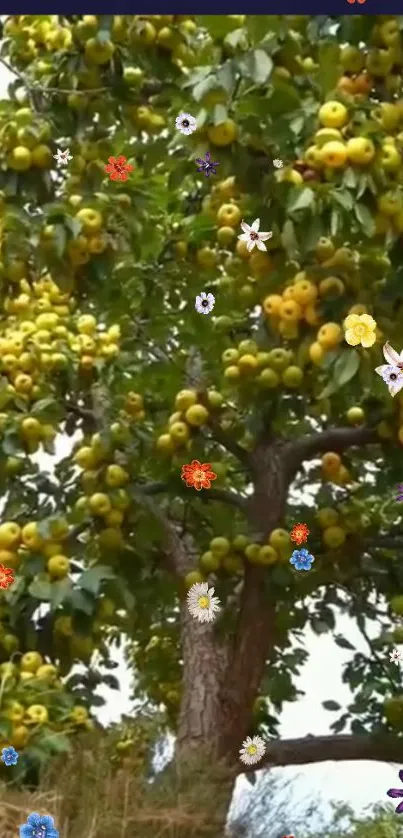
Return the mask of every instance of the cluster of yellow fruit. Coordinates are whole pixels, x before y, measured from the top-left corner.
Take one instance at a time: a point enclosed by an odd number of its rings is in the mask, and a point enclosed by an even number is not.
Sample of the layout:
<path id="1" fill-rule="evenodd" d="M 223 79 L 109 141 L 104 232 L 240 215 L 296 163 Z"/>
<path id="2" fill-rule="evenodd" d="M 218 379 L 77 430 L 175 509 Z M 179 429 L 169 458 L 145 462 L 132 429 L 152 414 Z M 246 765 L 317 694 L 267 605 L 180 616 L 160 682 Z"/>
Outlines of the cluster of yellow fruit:
<path id="1" fill-rule="evenodd" d="M 353 481 L 350 473 L 346 467 L 342 463 L 340 456 L 334 452 L 327 452 L 322 456 L 321 463 L 322 473 L 326 481 L 330 481 L 337 485 L 343 486 Z M 350 411 L 350 418 L 353 414 Z M 356 411 L 357 407 L 352 409 Z"/>
<path id="2" fill-rule="evenodd" d="M 121 414 L 123 420 L 128 418 L 140 421 L 145 418 L 144 400 L 142 395 L 133 391 L 129 391 L 125 397 L 124 408 Z"/>
<path id="3" fill-rule="evenodd" d="M 64 518 L 52 519 L 49 525 L 49 537 L 45 538 L 41 535 L 38 523 L 34 521 L 26 523 L 22 528 L 15 522 L 9 521 L 0 525 L 0 563 L 12 568 L 17 569 L 30 552 L 42 552 L 47 560 L 47 571 L 51 579 L 62 579 L 68 574 L 70 565 L 69 560 L 64 554 L 63 548 L 61 543 L 67 539 L 69 534 L 69 527 L 67 522 Z"/>
<path id="4" fill-rule="evenodd" d="M 4 330 L 0 338 L 1 370 L 8 377 L 10 397 L 15 394 L 29 402 L 41 396 L 41 386 L 50 371 L 57 372 L 69 366 L 69 357 L 78 355 L 78 368 L 84 372 L 93 370 L 96 358 L 113 359 L 119 354 L 120 327 L 114 324 L 107 331 L 101 331 L 94 316 L 89 314 L 72 316 L 73 305 L 67 294 L 62 293 L 48 273 L 31 286 L 24 278 L 19 283 L 19 294 L 13 298 L 8 296 L 3 304 L 8 314 Z"/>
<path id="5" fill-rule="evenodd" d="M 222 353 L 222 361 L 225 367 L 224 378 L 231 383 L 237 383 L 254 378 L 258 384 L 264 388 L 276 388 L 281 384 L 290 388 L 298 388 L 303 382 L 303 370 L 295 364 L 291 363 L 293 356 L 292 350 L 286 349 L 280 347 L 269 351 L 260 351 L 255 341 L 248 339 L 240 342 L 237 348 L 229 348 Z"/>
<path id="6" fill-rule="evenodd" d="M 102 230 L 104 224 L 104 220 L 101 212 L 95 209 L 83 207 L 76 212 L 75 219 L 80 222 L 81 228 L 80 234 L 76 238 L 72 238 L 67 244 L 66 251 L 72 267 L 78 267 L 88 263 L 92 256 L 98 255 L 104 252 L 107 247 L 108 241 Z M 42 248 L 46 252 L 51 252 L 57 248 L 57 226 L 50 224 L 44 227 L 42 232 L 41 241 Z M 69 202 L 71 206 L 78 206 L 82 200 L 82 196 L 70 195 Z"/>
<path id="7" fill-rule="evenodd" d="M 270 533 L 266 544 L 253 543 L 246 535 L 238 534 L 231 542 L 227 537 L 219 536 L 212 539 L 209 545 L 209 550 L 202 554 L 199 560 L 199 570 L 190 572 L 185 578 L 185 584 L 188 589 L 196 583 L 204 581 L 207 575 L 222 570 L 231 575 L 236 575 L 243 572 L 245 560 L 255 565 L 269 566 L 282 562 L 288 562 L 294 548 L 291 542 L 289 534 L 285 529 L 277 528 Z"/>
<path id="8" fill-rule="evenodd" d="M 15 111 L 12 119 L 4 123 L 2 129 L 2 154 L 8 168 L 18 172 L 24 172 L 33 167 L 40 169 L 47 169 L 52 166 L 53 160 L 51 149 L 46 143 L 51 137 L 51 126 L 46 121 L 37 118 L 29 107 L 21 107 Z"/>
<path id="9" fill-rule="evenodd" d="M 342 517 L 336 509 L 326 507 L 319 510 L 316 515 L 317 520 L 322 530 L 322 540 L 324 545 L 330 549 L 339 549 L 345 542 L 348 530 L 344 522 Z M 339 455 L 328 453 L 325 457 L 331 457 L 335 458 Z"/>
<path id="10" fill-rule="evenodd" d="M 212 389 L 207 391 L 205 398 L 206 405 L 201 403 L 198 393 L 194 390 L 186 389 L 177 393 L 175 400 L 175 411 L 169 418 L 167 432 L 160 435 L 156 442 L 156 447 L 161 453 L 171 455 L 176 450 L 184 447 L 189 451 L 191 444 L 191 433 L 209 422 L 210 411 L 219 410 L 223 404 L 225 398 L 219 391 Z"/>
<path id="11" fill-rule="evenodd" d="M 319 122 L 322 127 L 318 129 L 305 152 L 301 161 L 297 161 L 294 168 L 283 170 L 276 175 L 279 180 L 288 180 L 297 185 L 302 184 L 304 180 L 315 180 L 315 172 L 333 180 L 333 170 L 341 170 L 350 165 L 362 167 L 368 166 L 372 163 L 387 176 L 394 177 L 401 169 L 401 150 L 403 134 L 398 134 L 395 140 L 391 133 L 398 132 L 403 120 L 403 101 L 392 103 L 382 103 L 371 115 L 385 135 L 378 151 L 371 139 L 365 136 L 353 136 L 355 128 L 348 109 L 341 101 L 331 100 L 321 106 L 318 114 Z M 388 192 L 380 197 L 378 205 L 379 213 L 387 217 L 395 216 L 398 227 L 403 224 L 402 203 L 396 196 L 396 206 L 392 199 L 393 195 Z M 298 170 L 302 167 L 303 174 Z"/>
<path id="12" fill-rule="evenodd" d="M 86 708 L 78 705 L 72 706 L 69 712 L 63 714 L 63 721 L 60 721 L 60 709 L 57 698 L 62 696 L 63 684 L 59 679 L 57 666 L 45 662 L 39 652 L 31 651 L 23 655 L 17 664 L 9 661 L 0 664 L 0 678 L 2 685 L 2 699 L 0 707 L 0 719 L 5 726 L 10 726 L 10 733 L 7 737 L 3 732 L 0 738 L 0 747 L 12 745 L 19 750 L 24 749 L 43 726 L 48 726 L 54 731 L 72 732 L 77 726 L 83 726 L 87 729 L 92 729 L 93 725 Z"/>

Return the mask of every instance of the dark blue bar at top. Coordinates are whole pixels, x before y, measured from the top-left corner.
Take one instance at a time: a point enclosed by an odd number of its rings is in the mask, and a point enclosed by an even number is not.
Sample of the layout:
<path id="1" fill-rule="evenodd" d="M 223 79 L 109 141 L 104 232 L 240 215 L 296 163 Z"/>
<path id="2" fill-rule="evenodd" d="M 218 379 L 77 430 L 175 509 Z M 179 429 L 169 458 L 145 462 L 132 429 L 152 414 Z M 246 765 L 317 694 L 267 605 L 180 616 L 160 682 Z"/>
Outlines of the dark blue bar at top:
<path id="1" fill-rule="evenodd" d="M 299 14 L 328 16 L 353 14 L 358 15 L 403 14 L 403 0 L 355 0 L 351 2 L 347 0 L 250 0 L 246 5 L 245 0 L 185 0 L 137 0 L 133 2 L 126 0 L 114 0 L 111 8 L 111 0 L 89 0 L 84 4 L 79 0 L 40 0 L 33 5 L 31 0 L 20 0 L 16 4 L 8 1 L 2 9 L 2 14 L 62 14 L 66 15 L 81 14 L 123 14 L 127 15 L 156 14 L 179 14 L 183 15 L 210 14 L 224 15 L 229 14 Z"/>

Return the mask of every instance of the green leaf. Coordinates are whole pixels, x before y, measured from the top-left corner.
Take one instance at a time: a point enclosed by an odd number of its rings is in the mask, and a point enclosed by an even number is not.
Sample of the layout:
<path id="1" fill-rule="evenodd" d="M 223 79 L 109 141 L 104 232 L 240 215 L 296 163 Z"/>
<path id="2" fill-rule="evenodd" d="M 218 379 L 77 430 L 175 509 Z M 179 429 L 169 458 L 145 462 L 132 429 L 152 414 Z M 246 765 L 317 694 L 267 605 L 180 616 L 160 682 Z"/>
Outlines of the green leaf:
<path id="1" fill-rule="evenodd" d="M 213 39 L 221 39 L 234 29 L 234 22 L 226 15 L 222 15 L 219 14 L 215 15 L 201 15 L 196 17 L 196 23 L 200 26 L 208 30 Z"/>
<path id="2" fill-rule="evenodd" d="M 345 637 L 341 635 L 337 635 L 334 639 L 337 646 L 343 649 L 354 651 L 356 649 L 355 648 Z"/>
<path id="3" fill-rule="evenodd" d="M 354 207 L 355 215 L 360 224 L 363 231 L 368 237 L 372 237 L 375 231 L 375 226 L 374 221 L 372 215 L 370 211 L 365 205 L 360 203 L 356 203 Z"/>
<path id="4" fill-rule="evenodd" d="M 322 702 L 322 706 L 327 710 L 332 711 L 337 711 L 341 709 L 341 706 L 336 701 L 332 700 L 326 700 Z"/>
<path id="5" fill-rule="evenodd" d="M 360 357 L 358 353 L 354 348 L 349 350 L 346 350 L 340 355 L 335 364 L 333 374 L 334 380 L 337 384 L 339 388 L 351 380 L 356 374 L 360 365 Z"/>
<path id="6" fill-rule="evenodd" d="M 257 84 L 264 84 L 270 77 L 273 67 L 273 62 L 264 50 L 258 49 L 248 52 L 238 63 L 238 67 L 244 76 L 252 79 Z"/>
<path id="7" fill-rule="evenodd" d="M 300 210 L 306 209 L 312 205 L 314 201 L 315 196 L 313 191 L 308 188 L 301 189 L 303 190 L 297 189 L 292 190 L 287 203 L 287 209 L 290 214 Z"/>
<path id="8" fill-rule="evenodd" d="M 38 574 L 31 583 L 28 589 L 29 594 L 36 599 L 44 601 L 51 601 L 52 597 L 52 584 L 49 580 L 47 574 Z"/>
<path id="9" fill-rule="evenodd" d="M 51 753 L 56 754 L 61 754 L 70 752 L 71 746 L 69 739 L 65 734 L 57 733 L 54 734 L 46 733 L 40 738 L 39 742 L 40 746 Z"/>
<path id="10" fill-rule="evenodd" d="M 70 579 L 66 577 L 65 579 L 60 580 L 52 582 L 51 595 L 51 600 L 52 610 L 56 610 L 68 597 L 71 591 L 72 587 L 72 583 Z"/>
<path id="11" fill-rule="evenodd" d="M 284 248 L 287 252 L 290 257 L 295 256 L 298 252 L 298 242 L 295 233 L 295 228 L 293 223 L 291 220 L 287 220 L 284 225 L 281 235 L 281 241 Z"/>
<path id="12" fill-rule="evenodd" d="M 80 588 L 96 596 L 99 592 L 101 585 L 104 580 L 113 579 L 115 578 L 115 574 L 108 566 L 98 565 L 84 572 L 79 579 L 77 583 Z"/>
<path id="13" fill-rule="evenodd" d="M 339 68 L 339 44 L 329 41 L 320 43 L 319 48 L 318 55 L 319 71 L 317 77 L 323 94 L 327 93 L 334 88 L 337 81 L 340 75 Z"/>
<path id="14" fill-rule="evenodd" d="M 352 196 L 348 191 L 344 190 L 334 190 L 332 194 L 332 199 L 346 210 L 351 211 L 352 210 L 354 203 Z"/>
<path id="15" fill-rule="evenodd" d="M 214 105 L 213 118 L 214 125 L 218 125 L 223 123 L 227 119 L 228 113 L 227 108 L 221 104 Z"/>

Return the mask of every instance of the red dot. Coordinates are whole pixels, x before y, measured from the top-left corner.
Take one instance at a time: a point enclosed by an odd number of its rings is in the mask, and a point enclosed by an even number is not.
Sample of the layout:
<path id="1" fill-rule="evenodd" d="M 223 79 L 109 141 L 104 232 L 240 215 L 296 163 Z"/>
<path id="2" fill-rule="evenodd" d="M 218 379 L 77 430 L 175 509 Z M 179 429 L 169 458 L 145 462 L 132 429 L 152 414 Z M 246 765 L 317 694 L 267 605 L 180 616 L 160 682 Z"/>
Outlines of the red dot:
<path id="1" fill-rule="evenodd" d="M 365 0 L 358 0 L 358 1 L 359 4 L 363 4 L 367 1 Z"/>

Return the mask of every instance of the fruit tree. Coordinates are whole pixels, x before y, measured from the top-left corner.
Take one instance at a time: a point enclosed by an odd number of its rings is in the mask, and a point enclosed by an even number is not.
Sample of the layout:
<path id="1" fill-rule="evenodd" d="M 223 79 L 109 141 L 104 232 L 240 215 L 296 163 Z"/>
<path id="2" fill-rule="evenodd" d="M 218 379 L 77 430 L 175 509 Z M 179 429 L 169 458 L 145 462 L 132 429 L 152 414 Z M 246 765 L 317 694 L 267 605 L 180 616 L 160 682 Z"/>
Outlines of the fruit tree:
<path id="1" fill-rule="evenodd" d="M 402 479 L 403 403 L 376 374 L 386 340 L 400 352 L 403 317 L 403 113 L 401 20 L 393 17 L 165 16 L 32 16 L 11 16 L 4 21 L 2 62 L 13 75 L 8 98 L 0 104 L 1 164 L 0 478 L 3 498 L 0 563 L 15 570 L 15 583 L 0 595 L 0 736 L 30 760 L 64 747 L 68 734 L 91 725 L 94 687 L 102 680 L 116 686 L 108 656 L 110 641 L 127 636 L 136 677 L 136 693 L 164 711 L 166 723 L 175 733 L 178 764 L 197 753 L 222 759 L 228 768 L 223 810 L 229 805 L 234 777 L 244 769 L 237 755 L 246 735 L 259 734 L 267 744 L 260 765 L 293 765 L 325 760 L 373 759 L 398 761 L 403 742 L 403 690 L 401 670 L 389 661 L 389 653 L 403 638 L 402 520 L 395 484 Z M 317 632 L 333 631 L 335 643 L 352 652 L 342 677 L 351 689 L 351 703 L 344 712 L 330 696 L 326 708 L 336 714 L 331 735 L 282 741 L 277 734 L 283 702 L 299 700 L 294 680 L 307 657 L 300 633 L 308 624 Z M 223 606 L 216 622 L 200 624 L 187 612 L 186 589 L 208 579 Z M 375 344 L 368 348 L 346 344 L 342 322 L 350 314 L 371 314 L 377 325 Z M 299 521 L 309 527 L 308 547 L 316 559 L 309 573 L 292 568 L 290 530 Z M 218 479 L 199 493 L 181 481 L 181 467 L 194 459 L 210 464 Z M 357 652 L 337 630 L 334 617 L 340 609 L 354 617 L 368 645 L 368 654 Z M 250 225 L 256 217 L 271 235 L 263 252 L 238 239 L 242 218 Z M 133 168 L 125 182 L 110 180 L 105 170 L 109 158 L 122 155 Z M 195 297 L 203 291 L 215 294 L 215 309 L 206 317 L 195 310 Z M 218 165 L 217 175 L 198 174 L 195 160 L 209 151 Z M 174 125 L 181 111 L 197 117 L 197 130 L 185 136 Z M 68 166 L 56 166 L 56 149 L 71 150 Z M 77 660 L 89 665 L 87 675 L 69 675 Z M 379 638 L 367 625 L 376 620 Z"/>

